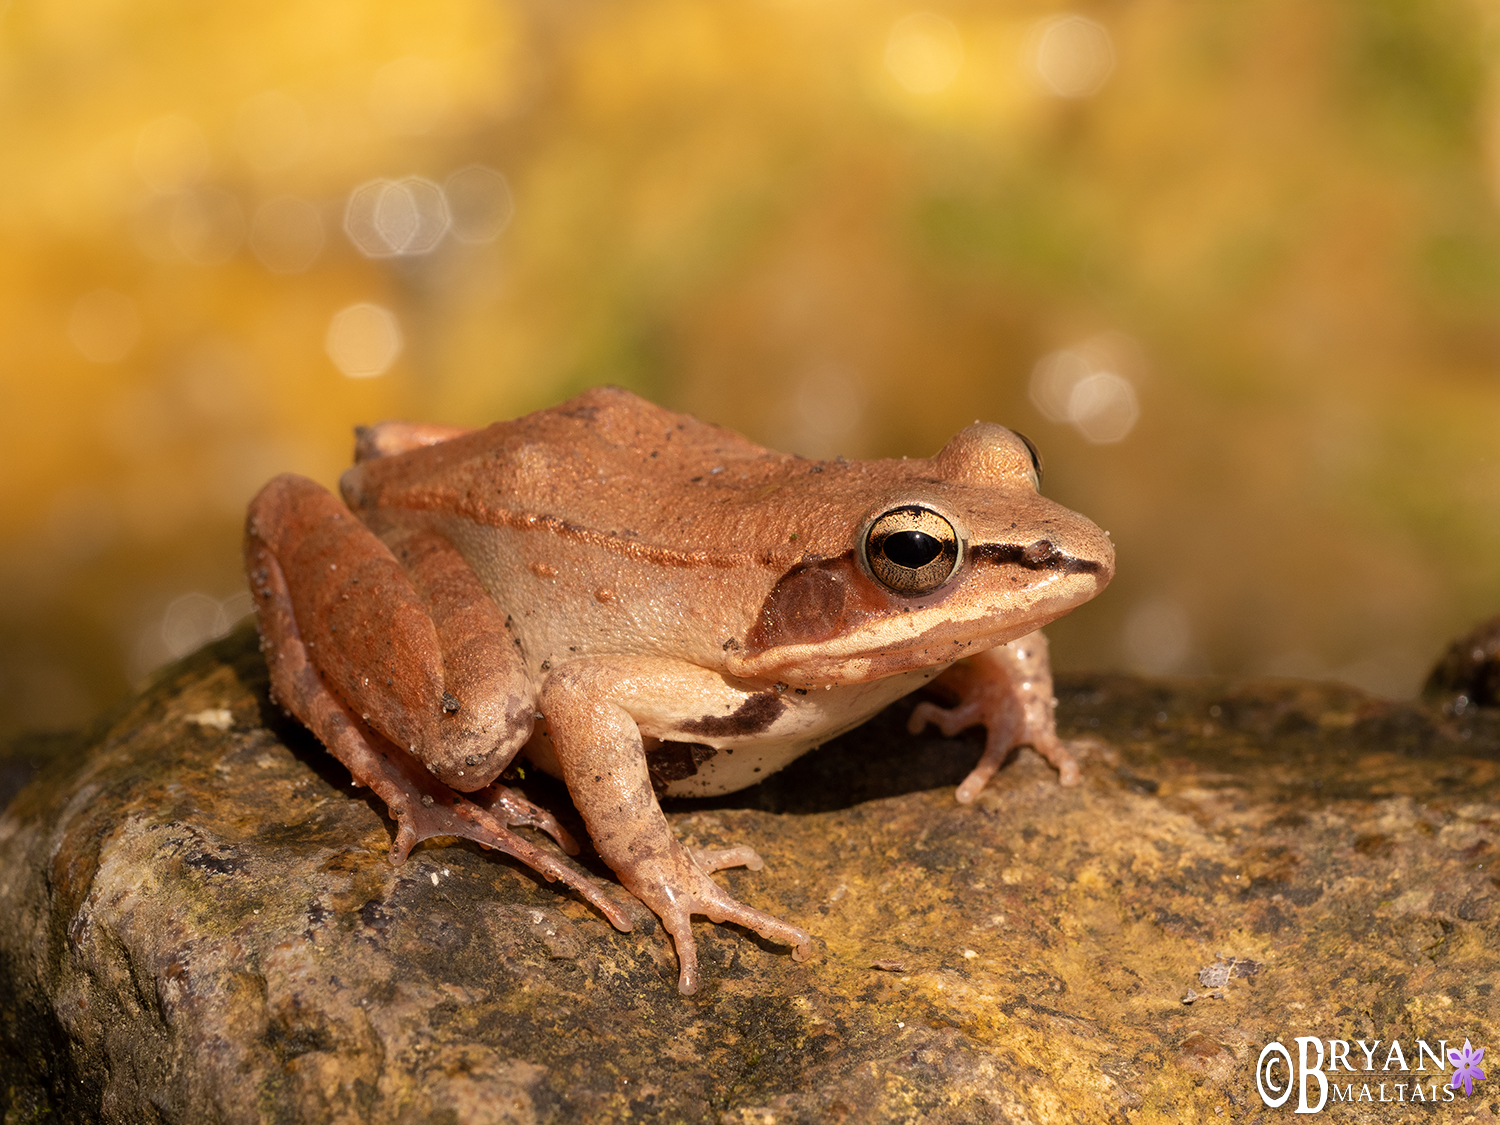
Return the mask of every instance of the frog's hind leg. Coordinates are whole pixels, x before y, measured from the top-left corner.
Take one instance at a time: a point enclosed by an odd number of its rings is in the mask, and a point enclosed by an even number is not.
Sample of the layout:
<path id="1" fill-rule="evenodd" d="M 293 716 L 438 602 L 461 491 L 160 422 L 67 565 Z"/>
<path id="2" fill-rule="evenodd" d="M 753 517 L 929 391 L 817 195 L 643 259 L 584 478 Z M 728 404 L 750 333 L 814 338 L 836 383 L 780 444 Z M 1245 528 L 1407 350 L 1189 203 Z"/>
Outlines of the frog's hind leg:
<path id="1" fill-rule="evenodd" d="M 445 785 L 466 792 L 483 788 L 501 772 L 531 735 L 535 717 L 534 696 L 511 624 L 452 545 L 430 529 L 391 530 L 388 545 L 327 490 L 305 478 L 285 474 L 269 483 L 251 504 L 247 526 L 247 571 L 253 578 L 264 564 L 248 558 L 251 553 L 274 559 L 284 577 L 296 632 L 328 688 L 373 728 L 415 756 Z"/>
<path id="2" fill-rule="evenodd" d="M 446 697 L 438 638 L 445 631 L 477 626 L 451 605 L 453 589 L 431 596 L 439 618 L 437 626 L 392 553 L 324 489 L 303 477 L 276 478 L 250 505 L 245 554 L 274 696 L 303 722 L 350 771 L 356 783 L 368 786 L 385 802 L 398 826 L 391 862 L 401 864 L 416 843 L 434 836 L 460 836 L 509 854 L 550 880 L 560 879 L 578 891 L 620 929 L 632 928 L 627 915 L 594 880 L 509 830 L 511 824 L 530 824 L 551 832 L 567 850 L 578 848 L 550 815 L 500 786 L 492 786 L 477 804 L 462 797 L 391 738 L 393 734 L 428 738 L 432 724 L 414 720 L 414 729 L 395 731 L 386 719 L 402 705 L 401 691 L 380 692 L 379 671 L 391 666 L 385 687 L 393 690 L 400 675 L 404 690 Z M 450 676 L 472 696 L 484 685 L 481 673 L 461 667 Z M 474 770 L 474 789 L 483 786 L 516 751 L 486 755 L 490 776 Z M 381 662 L 359 664 L 377 624 L 385 644 L 376 644 Z M 296 567 L 303 597 L 295 597 L 285 577 L 288 563 Z M 322 646 L 323 669 L 315 664 L 308 649 Z M 523 732 L 510 732 L 509 743 L 530 731 L 530 703 Z M 485 630 L 478 629 L 479 652 L 467 656 L 484 658 Z M 375 691 L 362 668 L 375 671 Z M 370 617 L 372 624 L 360 630 L 359 617 Z M 324 677 L 345 690 L 336 694 Z M 481 739 L 497 733 L 481 729 Z M 504 652 L 515 648 L 506 637 Z"/>
<path id="3" fill-rule="evenodd" d="M 915 735 L 931 722 L 949 736 L 980 723 L 987 727 L 986 747 L 980 761 L 958 787 L 955 798 L 964 805 L 973 801 L 1017 746 L 1029 745 L 1058 771 L 1060 785 L 1078 785 L 1080 769 L 1070 749 L 1056 736 L 1053 689 L 1046 637 L 1037 631 L 953 665 L 934 683 L 959 695 L 958 705 L 948 709 L 929 702 L 918 703 L 910 716 L 909 731 Z"/>

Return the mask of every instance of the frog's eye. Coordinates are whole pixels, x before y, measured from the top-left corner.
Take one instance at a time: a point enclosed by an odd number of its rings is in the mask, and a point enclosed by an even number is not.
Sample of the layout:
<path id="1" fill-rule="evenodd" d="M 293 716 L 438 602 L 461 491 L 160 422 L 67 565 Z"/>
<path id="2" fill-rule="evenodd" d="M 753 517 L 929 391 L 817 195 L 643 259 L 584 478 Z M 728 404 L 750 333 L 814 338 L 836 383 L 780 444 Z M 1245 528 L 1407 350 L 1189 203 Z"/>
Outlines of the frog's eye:
<path id="1" fill-rule="evenodd" d="M 1030 456 L 1034 471 L 1035 485 L 1039 491 L 1043 475 L 1043 464 L 1041 456 L 1037 447 L 1027 436 L 1017 431 L 1011 431 L 1025 446 Z"/>
<path id="2" fill-rule="evenodd" d="M 914 596 L 930 593 L 947 581 L 957 568 L 959 552 L 958 535 L 949 521 L 931 509 L 912 505 L 891 509 L 874 520 L 864 539 L 864 555 L 869 571 L 882 584 L 895 593 Z"/>

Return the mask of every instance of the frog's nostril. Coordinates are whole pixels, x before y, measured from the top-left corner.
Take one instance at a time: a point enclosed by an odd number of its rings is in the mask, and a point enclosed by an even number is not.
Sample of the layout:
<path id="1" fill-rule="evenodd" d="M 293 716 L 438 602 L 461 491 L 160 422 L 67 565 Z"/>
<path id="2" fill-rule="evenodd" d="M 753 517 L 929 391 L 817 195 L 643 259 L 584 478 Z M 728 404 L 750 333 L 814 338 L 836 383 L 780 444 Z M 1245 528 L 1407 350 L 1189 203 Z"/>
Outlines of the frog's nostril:
<path id="1" fill-rule="evenodd" d="M 1048 540 L 1041 539 L 1026 547 L 1022 552 L 1022 557 L 1025 563 L 1031 565 L 1037 565 L 1052 562 L 1060 558 L 1062 553 Z"/>

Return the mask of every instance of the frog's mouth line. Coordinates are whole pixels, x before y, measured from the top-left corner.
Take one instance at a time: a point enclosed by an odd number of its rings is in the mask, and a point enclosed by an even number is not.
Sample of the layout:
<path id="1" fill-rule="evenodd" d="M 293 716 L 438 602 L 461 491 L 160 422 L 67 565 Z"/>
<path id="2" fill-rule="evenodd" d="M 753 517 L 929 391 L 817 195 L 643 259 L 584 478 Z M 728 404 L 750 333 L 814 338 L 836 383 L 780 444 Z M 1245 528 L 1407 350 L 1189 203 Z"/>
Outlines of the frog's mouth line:
<path id="1" fill-rule="evenodd" d="M 1014 565 L 1033 571 L 1051 570 L 1067 574 L 1098 574 L 1102 568 L 1100 562 L 1068 556 L 1045 538 L 1028 545 L 985 543 L 970 546 L 967 553 L 974 562 L 995 565 Z"/>
<path id="2" fill-rule="evenodd" d="M 790 633 L 768 638 L 776 643 L 729 653 L 728 669 L 733 675 L 750 680 L 773 678 L 802 686 L 823 686 L 829 683 L 862 683 L 925 667 L 942 666 L 974 652 L 1006 642 L 1049 624 L 1098 592 L 1100 566 L 1069 573 L 1061 560 L 1054 565 L 1034 568 L 1049 573 L 1028 583 L 1022 605 L 1012 604 L 1007 609 L 1020 621 L 976 640 L 953 636 L 956 630 L 994 617 L 1001 611 L 984 599 L 974 601 L 964 613 L 922 628 L 913 615 L 891 614 L 886 631 L 876 634 L 860 629 L 854 621 L 838 634 L 807 636 Z M 1085 594 L 1079 589 L 1086 580 L 1092 588 Z M 1074 574 L 1087 579 L 1074 583 Z"/>

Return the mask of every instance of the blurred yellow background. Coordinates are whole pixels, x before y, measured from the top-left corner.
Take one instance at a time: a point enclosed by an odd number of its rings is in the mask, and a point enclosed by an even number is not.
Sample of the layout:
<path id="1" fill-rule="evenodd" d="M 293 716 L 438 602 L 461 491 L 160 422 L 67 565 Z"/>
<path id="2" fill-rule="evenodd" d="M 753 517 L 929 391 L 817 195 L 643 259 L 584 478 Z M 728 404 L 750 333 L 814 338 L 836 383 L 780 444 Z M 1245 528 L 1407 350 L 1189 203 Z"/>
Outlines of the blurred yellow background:
<path id="1" fill-rule="evenodd" d="M 0 414 L 0 731 L 76 724 L 154 668 L 226 629 L 248 606 L 238 568 L 240 513 L 258 485 L 282 469 L 333 483 L 350 456 L 352 425 L 393 416 L 476 425 L 552 404 L 596 382 L 616 382 L 780 448 L 812 455 L 926 455 L 978 416 L 1030 434 L 1047 458 L 1046 491 L 1109 528 L 1119 547 L 1119 578 L 1103 598 L 1053 628 L 1059 665 L 1164 672 L 1338 676 L 1387 695 L 1410 695 L 1448 638 L 1500 605 L 1500 91 L 1495 8 L 1469 0 L 1197 3 L 956 2 L 923 8 L 865 0 L 577 0 L 270 0 L 253 8 L 151 0 L 0 0 Z"/>

